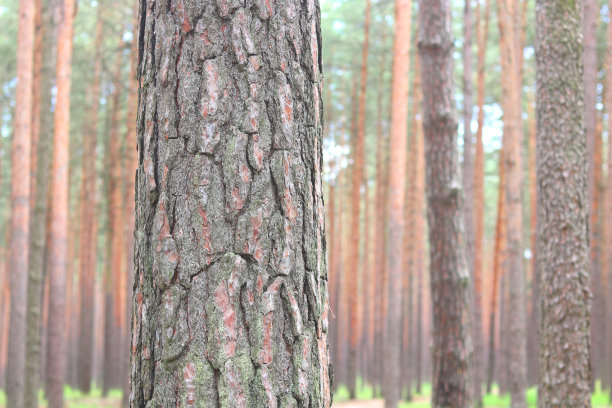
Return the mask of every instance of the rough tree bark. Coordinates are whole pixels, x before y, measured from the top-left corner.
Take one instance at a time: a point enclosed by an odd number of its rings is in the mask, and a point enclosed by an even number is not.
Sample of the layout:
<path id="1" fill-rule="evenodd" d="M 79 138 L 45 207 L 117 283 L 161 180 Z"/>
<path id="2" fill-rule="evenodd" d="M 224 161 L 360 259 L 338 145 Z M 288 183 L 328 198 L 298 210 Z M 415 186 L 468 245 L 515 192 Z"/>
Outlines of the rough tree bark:
<path id="1" fill-rule="evenodd" d="M 389 173 L 389 187 L 387 193 L 388 201 L 387 205 L 389 218 L 387 251 L 385 255 L 387 268 L 387 302 L 386 333 L 384 355 L 384 395 L 386 408 L 395 408 L 399 401 L 401 389 L 401 373 L 400 369 L 401 355 L 401 329 L 403 234 L 406 173 L 405 173 L 407 154 L 407 127 L 410 59 L 412 0 L 395 0 L 395 29 L 393 51 L 391 107 L 390 151 L 389 169 L 397 169 Z"/>
<path id="2" fill-rule="evenodd" d="M 482 326 L 483 310 L 482 285 L 484 256 L 484 150 L 483 139 L 484 115 L 486 51 L 489 27 L 490 13 L 490 0 L 485 0 L 483 11 L 480 1 L 477 6 L 476 31 L 476 38 L 478 43 L 477 66 L 477 84 L 478 126 L 475 145 L 473 193 L 474 207 L 474 261 L 473 276 L 474 294 L 473 298 L 474 320 L 474 331 L 480 344 L 474 346 L 474 400 L 477 407 L 482 406 L 482 384 L 485 372 L 484 352 L 485 351 Z M 476 326 L 480 326 L 477 331 Z"/>
<path id="3" fill-rule="evenodd" d="M 457 122 L 453 97 L 453 69 L 450 0 L 425 0 L 419 4 L 419 39 L 418 43 L 423 85 L 423 101 L 429 234 L 430 240 L 430 269 L 433 312 L 432 348 L 433 370 L 433 387 L 432 406 L 436 408 L 447 407 L 467 408 L 472 406 L 471 360 L 472 354 L 470 315 L 470 293 L 469 274 L 465 262 L 463 239 L 462 191 L 460 186 L 457 144 Z"/>
<path id="4" fill-rule="evenodd" d="M 499 3 L 499 22 L 502 77 L 502 90 L 503 96 L 502 107 L 504 111 L 504 141 L 506 181 L 506 197 L 507 257 L 509 299 L 507 344 L 509 353 L 508 376 L 513 408 L 526 408 L 525 392 L 527 383 L 526 378 L 527 355 L 526 350 L 526 289 L 522 242 L 523 229 L 522 204 L 522 138 L 520 56 L 521 51 L 517 41 L 517 24 L 513 24 L 519 12 L 517 2 L 513 0 L 504 0 Z"/>
<path id="5" fill-rule="evenodd" d="M 7 384 L 7 407 L 22 407 L 24 399 L 25 365 L 26 355 L 26 319 L 29 237 L 30 215 L 30 178 L 32 115 L 32 93 L 33 73 L 35 0 L 20 0 L 17 46 L 17 79 L 19 84 L 16 88 L 15 101 L 14 130 L 11 153 L 11 187 L 10 246 L 8 271 L 10 282 L 10 314 L 7 368 L 8 375 Z"/>
<path id="6" fill-rule="evenodd" d="M 581 2 L 560 2 L 552 0 L 538 0 L 536 17 L 537 109 L 538 223 L 538 236 L 537 240 L 538 266 L 541 272 L 542 306 L 540 368 L 539 407 L 574 406 L 591 407 L 589 354 L 590 342 L 589 240 L 588 233 L 588 171 L 586 155 L 583 73 L 582 68 Z"/>
<path id="7" fill-rule="evenodd" d="M 44 261 L 46 238 L 47 203 L 49 192 L 49 179 L 53 142 L 52 88 L 54 83 L 57 43 L 57 17 L 59 4 L 59 0 L 53 0 L 46 3 L 42 17 L 42 25 L 37 28 L 37 41 L 43 41 L 37 44 L 42 54 L 42 63 L 40 75 L 40 108 L 38 114 L 33 111 L 33 116 L 38 115 L 39 124 L 36 167 L 33 197 L 33 205 L 30 226 L 28 289 L 26 368 L 24 406 L 28 408 L 38 407 L 38 393 L 41 370 L 42 332 L 41 327 L 43 290 Z"/>
<path id="8" fill-rule="evenodd" d="M 65 297 L 68 247 L 68 212 L 69 206 L 68 195 L 69 135 L 70 109 L 71 62 L 75 0 L 63 0 L 59 18 L 56 75 L 56 100 L 54 122 L 54 141 L 52 165 L 52 190 L 53 198 L 50 213 L 51 222 L 50 226 L 49 259 L 48 269 L 50 284 L 47 347 L 47 357 L 46 376 L 49 408 L 61 408 L 63 404 L 63 393 L 65 370 L 66 331 L 65 317 L 66 301 Z"/>
<path id="9" fill-rule="evenodd" d="M 139 164 L 137 176 L 136 255 L 130 406 L 134 407 L 153 406 L 268 407 L 331 406 L 327 330 L 327 285 L 321 169 L 322 163 L 320 13 L 318 1 L 278 0 L 274 1 L 184 1 L 165 5 L 158 2 L 141 2 L 139 71 L 140 89 L 138 132 Z"/>
<path id="10" fill-rule="evenodd" d="M 91 103 L 83 138 L 83 151 L 80 220 L 79 255 L 80 276 L 79 280 L 81 301 L 80 308 L 80 318 L 78 344 L 78 386 L 81 391 L 88 393 L 91 387 L 93 354 L 94 283 L 96 267 L 96 237 L 94 233 L 96 206 L 96 152 L 99 102 L 100 96 L 101 52 L 103 33 L 103 22 L 102 15 L 103 5 L 99 2 L 97 19 L 95 31 L 93 75 L 90 94 Z"/>
<path id="11" fill-rule="evenodd" d="M 349 318 L 349 353 L 348 357 L 347 386 L 349 390 L 350 398 L 354 399 L 356 395 L 357 359 L 357 348 L 360 337 L 358 328 L 360 324 L 358 313 L 360 303 L 366 299 L 359 299 L 358 288 L 358 273 L 360 241 L 360 223 L 364 166 L 365 120 L 365 107 L 367 83 L 367 66 L 369 47 L 369 34 L 371 7 L 371 0 L 366 0 L 363 47 L 358 101 L 357 126 L 356 138 L 353 147 L 355 148 L 351 190 L 351 244 L 349 248 L 348 282 Z"/>

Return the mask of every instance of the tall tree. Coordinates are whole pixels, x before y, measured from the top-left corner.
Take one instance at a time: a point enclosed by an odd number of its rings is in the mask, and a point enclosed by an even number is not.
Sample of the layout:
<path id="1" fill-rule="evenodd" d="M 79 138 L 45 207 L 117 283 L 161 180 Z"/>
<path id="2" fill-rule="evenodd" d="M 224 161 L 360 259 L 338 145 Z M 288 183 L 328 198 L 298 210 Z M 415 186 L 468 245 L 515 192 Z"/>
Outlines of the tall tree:
<path id="1" fill-rule="evenodd" d="M 52 190 L 53 198 L 50 212 L 49 273 L 50 280 L 46 376 L 49 408 L 61 408 L 63 404 L 63 392 L 65 372 L 66 332 L 65 312 L 66 308 L 66 277 L 68 262 L 68 211 L 69 207 L 68 196 L 70 98 L 71 76 L 71 62 L 75 5 L 74 0 L 63 0 L 59 16 L 56 76 L 56 100 L 54 122 L 54 136 L 52 166 Z"/>
<path id="2" fill-rule="evenodd" d="M 608 142 L 607 167 L 607 176 L 605 190 L 605 214 L 604 218 L 605 226 L 604 230 L 605 236 L 605 263 L 606 267 L 603 271 L 604 276 L 607 277 L 607 315 L 606 319 L 607 325 L 607 336 L 608 342 L 612 341 L 612 324 L 608 323 L 612 320 L 612 143 Z M 608 135 L 612 134 L 612 29 L 612 23 L 609 17 L 607 31 L 607 46 L 605 58 L 606 81 L 605 90 L 605 99 L 604 108 L 607 113 L 608 119 Z M 606 351 L 608 356 L 607 360 L 609 375 L 607 386 L 612 390 L 612 357 L 612 350 L 609 346 Z M 608 5 L 609 14 L 612 12 L 612 0 Z"/>
<path id="3" fill-rule="evenodd" d="M 540 367 L 539 407 L 562 406 L 591 407 L 589 354 L 590 342 L 589 314 L 590 310 L 588 212 L 588 175 L 586 155 L 584 97 L 582 69 L 581 1 L 566 3 L 550 0 L 537 0 L 536 47 L 537 77 L 537 123 L 538 211 L 538 235 L 537 240 L 538 266 L 542 276 L 542 309 Z"/>
<path id="4" fill-rule="evenodd" d="M 504 111 L 504 145 L 506 180 L 506 194 L 507 258 L 509 301 L 508 308 L 508 332 L 506 338 L 508 342 L 509 362 L 508 366 L 509 384 L 513 408 L 526 408 L 525 392 L 526 388 L 526 367 L 527 363 L 526 342 L 526 291 L 525 274 L 523 266 L 522 229 L 523 222 L 522 211 L 522 146 L 521 89 L 521 67 L 519 55 L 522 51 L 516 39 L 518 38 L 517 25 L 513 23 L 516 19 L 519 12 L 517 2 L 512 0 L 499 1 L 499 12 L 500 48 L 502 72 L 502 107 Z"/>
<path id="5" fill-rule="evenodd" d="M 349 301 L 349 343 L 348 376 L 347 380 L 350 397 L 356 398 L 357 356 L 357 347 L 360 336 L 358 328 L 360 324 L 358 313 L 360 306 L 358 290 L 358 274 L 360 239 L 361 235 L 360 230 L 361 202 L 364 173 L 365 113 L 365 109 L 367 82 L 367 74 L 369 46 L 369 35 L 371 8 L 371 0 L 366 0 L 363 46 L 358 103 L 357 128 L 356 139 L 353 145 L 355 149 L 352 178 L 351 203 L 351 242 L 349 258 L 349 275 L 348 279 Z M 366 299 L 360 299 L 362 303 Z"/>
<path id="6" fill-rule="evenodd" d="M 458 170 L 457 127 L 453 95 L 453 69 L 450 0 L 426 0 L 419 3 L 419 53 L 422 73 L 424 122 L 429 235 L 430 239 L 430 269 L 433 312 L 432 350 L 433 366 L 433 386 L 432 407 L 472 407 L 471 361 L 472 357 L 471 341 L 469 272 L 465 263 L 463 240 L 463 228 L 462 195 Z"/>
<path id="7" fill-rule="evenodd" d="M 405 198 L 407 138 L 407 128 L 410 57 L 412 0 L 395 0 L 395 29 L 393 51 L 391 110 L 391 126 L 389 144 L 390 159 L 389 164 L 390 168 L 395 170 L 389 173 L 388 204 L 388 240 L 386 258 L 388 275 L 387 280 L 387 309 L 385 351 L 384 392 L 386 408 L 395 408 L 400 397 L 401 387 L 400 374 L 401 338 L 402 272 L 404 206 Z"/>
<path id="8" fill-rule="evenodd" d="M 138 129 L 139 159 L 137 190 L 135 295 L 133 305 L 132 379 L 131 406 L 138 407 L 148 404 L 193 406 L 211 401 L 222 407 L 281 406 L 331 406 L 327 331 L 327 287 L 321 169 L 322 157 L 320 19 L 319 2 L 284 1 L 253 3 L 248 7 L 238 2 L 199 2 L 189 9 L 179 2 L 160 8 L 155 2 L 141 3 L 139 76 L 141 80 Z"/>
<path id="9" fill-rule="evenodd" d="M 592 380 L 593 382 L 600 373 L 601 364 L 599 364 L 603 349 L 601 328 L 603 324 L 603 318 L 601 308 L 602 304 L 601 279 L 601 270 L 599 260 L 596 256 L 596 248 L 597 242 L 593 239 L 595 215 L 593 205 L 595 201 L 594 169 L 595 143 L 597 115 L 596 111 L 598 59 L 597 54 L 597 24 L 599 11 L 597 0 L 582 0 L 583 14 L 582 27 L 584 42 L 583 62 L 584 66 L 583 74 L 584 86 L 584 106 L 585 114 L 584 118 L 586 131 L 587 149 L 587 160 L 588 170 L 587 177 L 589 189 L 589 213 L 591 218 L 589 222 L 589 230 L 591 250 L 591 287 L 594 296 L 593 303 L 593 312 L 591 330 L 592 352 L 591 356 Z"/>
<path id="10" fill-rule="evenodd" d="M 17 82 L 15 101 L 14 134 L 12 142 L 11 159 L 11 201 L 9 266 L 10 286 L 10 317 L 7 370 L 8 374 L 7 389 L 7 402 L 9 407 L 23 407 L 24 394 L 26 347 L 26 317 L 30 210 L 30 180 L 32 117 L 32 101 L 35 0 L 20 0 L 17 46 Z"/>
<path id="11" fill-rule="evenodd" d="M 96 252 L 95 219 L 97 198 L 96 193 L 96 154 L 98 119 L 98 114 L 100 95 L 101 53 L 103 34 L 102 4 L 98 2 L 98 14 L 95 30 L 93 74 L 90 95 L 91 103 L 83 137 L 82 183 L 81 192 L 79 253 L 80 275 L 79 279 L 81 300 L 78 345 L 78 385 L 80 390 L 86 393 L 90 390 L 92 379 L 93 334 L 94 308 L 94 284 L 96 268 Z"/>
<path id="12" fill-rule="evenodd" d="M 483 307 L 482 290 L 484 254 L 484 148 L 483 140 L 485 85 L 486 53 L 490 15 L 490 0 L 485 0 L 483 11 L 480 1 L 477 5 L 476 36 L 478 45 L 477 64 L 477 96 L 478 114 L 477 118 L 478 126 L 475 145 L 473 193 L 474 207 L 474 259 L 473 276 L 474 294 L 473 298 L 474 320 L 475 342 L 480 341 L 480 347 L 475 343 L 474 367 L 474 400 L 477 407 L 482 406 L 482 384 L 484 377 L 484 344 L 482 327 Z"/>
<path id="13" fill-rule="evenodd" d="M 33 125 L 33 136 L 37 133 L 37 145 L 32 145 L 33 149 L 37 149 L 36 170 L 34 174 L 36 181 L 32 181 L 34 199 L 30 224 L 28 291 L 26 362 L 25 393 L 24 406 L 30 408 L 38 406 L 38 393 L 41 368 L 41 320 L 44 261 L 46 240 L 46 232 L 47 205 L 49 193 L 49 176 L 51 163 L 53 136 L 52 89 L 54 84 L 57 44 L 57 17 L 59 4 L 59 0 L 47 1 L 41 17 L 41 21 L 36 30 L 36 54 L 40 54 L 40 106 L 37 112 L 33 109 L 33 124 L 38 122 L 38 126 Z"/>

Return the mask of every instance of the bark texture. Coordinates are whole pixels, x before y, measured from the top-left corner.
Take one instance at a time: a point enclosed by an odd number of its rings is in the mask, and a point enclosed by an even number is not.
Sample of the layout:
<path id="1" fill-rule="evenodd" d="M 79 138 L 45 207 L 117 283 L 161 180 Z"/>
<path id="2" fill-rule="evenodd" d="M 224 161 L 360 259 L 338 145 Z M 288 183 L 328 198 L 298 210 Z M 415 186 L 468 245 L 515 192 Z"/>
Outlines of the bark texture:
<path id="1" fill-rule="evenodd" d="M 29 235 L 30 219 L 30 175 L 32 120 L 32 100 L 35 12 L 35 0 L 20 0 L 17 45 L 17 80 L 20 85 L 16 87 L 15 102 L 14 131 L 11 152 L 11 187 L 10 246 L 8 271 L 10 282 L 10 314 L 7 367 L 7 401 L 8 407 L 22 407 L 24 399 L 25 365 L 26 355 L 26 321 Z"/>
<path id="2" fill-rule="evenodd" d="M 74 0 L 63 0 L 59 16 L 56 76 L 57 89 L 54 122 L 54 141 L 52 165 L 52 191 L 53 197 L 50 215 L 49 263 L 48 268 L 50 281 L 46 371 L 48 408 L 61 408 L 63 404 L 63 394 L 66 363 L 66 324 L 65 320 L 66 306 L 66 276 L 68 268 L 68 216 L 69 202 L 68 198 L 69 174 L 69 132 L 70 110 L 71 61 L 75 5 Z"/>
<path id="3" fill-rule="evenodd" d="M 430 240 L 430 261 L 431 291 L 433 310 L 432 350 L 433 368 L 433 387 L 432 406 L 436 408 L 447 407 L 465 408 L 472 407 L 471 359 L 472 353 L 470 314 L 470 278 L 465 262 L 461 182 L 459 176 L 457 141 L 457 120 L 453 97 L 453 71 L 450 0 L 427 0 L 420 3 L 419 12 L 419 51 L 423 84 L 423 101 L 429 234 Z"/>
<path id="4" fill-rule="evenodd" d="M 397 169 L 389 173 L 388 201 L 387 205 L 389 221 L 386 260 L 388 274 L 387 279 L 387 300 L 386 333 L 384 355 L 384 395 L 386 408 L 396 408 L 401 395 L 401 322 L 403 250 L 403 231 L 406 175 L 408 98 L 409 86 L 411 32 L 412 0 L 395 0 L 395 29 L 393 54 L 391 109 L 391 122 L 389 152 L 390 152 L 389 169 Z"/>
<path id="5" fill-rule="evenodd" d="M 39 124 L 36 167 L 33 197 L 33 205 L 30 226 L 28 289 L 26 368 L 24 406 L 28 408 L 38 407 L 38 393 L 41 368 L 42 334 L 41 325 L 42 311 L 44 264 L 47 209 L 47 203 L 49 192 L 49 179 L 52 151 L 53 138 L 52 87 L 54 82 L 57 44 L 57 15 L 59 0 L 47 1 L 43 14 L 41 26 L 37 28 L 37 36 L 43 36 L 42 43 L 36 45 L 41 47 L 42 61 L 40 82 L 40 108 L 38 114 L 33 111 L 33 116 L 38 115 Z"/>
<path id="6" fill-rule="evenodd" d="M 539 268 L 541 272 L 542 308 L 540 366 L 539 407 L 591 407 L 589 354 L 590 342 L 589 242 L 588 231 L 588 191 L 583 89 L 581 18 L 581 1 L 562 2 L 550 0 L 537 0 L 536 58 L 537 64 L 537 105 L 538 229 L 537 248 Z"/>
<path id="7" fill-rule="evenodd" d="M 135 290 L 133 302 L 131 406 L 284 407 L 330 407 L 330 371 L 327 340 L 327 281 L 321 171 L 322 161 L 320 11 L 317 0 L 219 1 L 142 1 L 140 10 L 139 69 L 140 91 L 138 131 L 139 161 L 136 196 Z"/>

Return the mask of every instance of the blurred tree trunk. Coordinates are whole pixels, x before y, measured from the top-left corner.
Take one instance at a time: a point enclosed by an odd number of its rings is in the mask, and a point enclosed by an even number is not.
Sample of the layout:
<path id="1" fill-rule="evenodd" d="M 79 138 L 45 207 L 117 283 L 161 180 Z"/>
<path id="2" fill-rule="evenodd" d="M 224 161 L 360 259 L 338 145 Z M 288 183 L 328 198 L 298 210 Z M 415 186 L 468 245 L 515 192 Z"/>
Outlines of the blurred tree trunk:
<path id="1" fill-rule="evenodd" d="M 74 0 L 64 0 L 61 8 L 58 27 L 58 39 L 56 77 L 56 98 L 54 131 L 52 195 L 49 253 L 49 277 L 50 281 L 47 359 L 46 373 L 49 408 L 61 408 L 63 404 L 63 391 L 65 374 L 66 332 L 65 312 L 66 308 L 65 291 L 66 287 L 68 231 L 68 212 L 69 208 L 68 191 L 69 157 L 70 92 L 71 80 L 71 61 L 73 34 L 73 22 L 75 10 Z"/>
<path id="2" fill-rule="evenodd" d="M 478 127 L 476 136 L 473 179 L 474 221 L 474 254 L 473 277 L 474 293 L 473 300 L 475 341 L 474 352 L 474 401 L 477 408 L 482 406 L 482 384 L 484 380 L 485 370 L 484 352 L 485 348 L 482 324 L 483 318 L 483 303 L 482 292 L 484 253 L 484 154 L 483 138 L 484 116 L 485 80 L 486 56 L 486 49 L 488 36 L 490 15 L 490 0 L 485 0 L 484 11 L 479 1 L 477 5 L 476 36 L 478 45 L 477 64 L 477 83 Z M 479 344 L 475 344 L 478 338 Z"/>
<path id="3" fill-rule="evenodd" d="M 604 304 L 603 293 L 601 289 L 601 266 L 597 251 L 597 244 L 594 234 L 596 229 L 595 223 L 596 219 L 594 204 L 595 204 L 595 182 L 594 177 L 595 165 L 594 161 L 595 153 L 596 123 L 597 75 L 598 68 L 597 45 L 597 30 L 599 9 L 597 0 L 583 0 L 583 19 L 582 23 L 584 51 L 583 57 L 584 61 L 584 102 L 587 149 L 587 158 L 588 170 L 587 177 L 589 189 L 589 212 L 590 216 L 589 227 L 591 254 L 591 289 L 593 293 L 593 307 L 591 321 L 591 333 L 592 351 L 591 355 L 592 381 L 596 380 L 601 373 L 601 357 L 604 350 L 602 332 L 603 321 L 602 308 Z"/>
<path id="4" fill-rule="evenodd" d="M 393 51 L 391 106 L 391 126 L 389 142 L 390 161 L 389 168 L 394 170 L 389 173 L 389 186 L 387 194 L 387 204 L 389 221 L 388 228 L 388 243 L 385 256 L 387 265 L 387 301 L 386 334 L 384 356 L 384 392 L 386 408 L 395 408 L 401 396 L 401 369 L 401 325 L 403 249 L 403 235 L 406 174 L 408 100 L 409 88 L 412 0 L 395 0 L 395 27 Z"/>
<path id="5" fill-rule="evenodd" d="M 562 406 L 591 407 L 589 354 L 590 334 L 589 321 L 590 299 L 589 287 L 588 186 L 587 148 L 584 137 L 583 84 L 582 80 L 581 1 L 569 5 L 550 0 L 538 0 L 536 34 L 538 145 L 538 236 L 538 266 L 542 274 L 542 316 L 540 367 L 538 407 Z M 561 107 L 557 101 L 566 101 Z M 565 120 L 558 120 L 561 113 Z"/>
<path id="6" fill-rule="evenodd" d="M 525 393 L 527 384 L 526 375 L 527 358 L 526 345 L 526 288 L 522 241 L 523 232 L 522 189 L 523 184 L 522 157 L 522 138 L 520 56 L 521 50 L 516 40 L 519 36 L 517 25 L 510 23 L 517 19 L 518 9 L 518 2 L 511 0 L 504 0 L 498 3 L 502 76 L 502 107 L 504 111 L 504 145 L 506 178 L 507 255 L 509 301 L 507 310 L 508 330 L 507 336 L 509 385 L 513 408 L 526 408 Z"/>
<path id="7" fill-rule="evenodd" d="M 101 53 L 103 34 L 103 25 L 102 12 L 103 6 L 99 4 L 95 31 L 93 75 L 90 93 L 91 103 L 83 140 L 82 181 L 81 193 L 79 254 L 80 260 L 80 319 L 78 345 L 78 388 L 86 394 L 90 391 L 92 379 L 94 308 L 94 286 L 96 267 L 96 244 L 95 225 L 97 201 L 96 180 L 96 153 L 99 103 L 100 97 Z"/>
<path id="8" fill-rule="evenodd" d="M 138 9 L 140 1 L 133 1 L 132 16 L 132 40 L 130 50 L 130 68 L 128 82 L 127 118 L 125 148 L 125 175 L 124 179 L 125 191 L 124 211 L 126 260 L 125 295 L 125 305 L 124 309 L 125 319 L 125 333 L 122 346 L 124 354 L 123 373 L 123 406 L 129 406 L 129 380 L 130 372 L 129 368 L 132 320 L 132 300 L 134 267 L 135 195 L 135 179 L 138 166 L 137 137 L 136 127 L 137 123 L 138 95 L 137 61 L 138 53 Z"/>
<path id="9" fill-rule="evenodd" d="M 53 142 L 52 90 L 55 76 L 57 44 L 57 17 L 60 4 L 58 0 L 48 1 L 44 8 L 41 1 L 37 0 L 34 78 L 33 100 L 37 102 L 32 112 L 32 136 L 37 142 L 32 144 L 32 153 L 31 209 L 28 276 L 26 366 L 24 406 L 28 408 L 38 407 L 38 392 L 41 374 L 42 320 L 43 280 L 48 196 L 50 195 L 49 176 L 51 172 L 51 162 Z"/>
<path id="10" fill-rule="evenodd" d="M 115 70 L 112 76 L 113 93 L 111 97 L 111 106 L 106 159 L 107 167 L 110 171 L 108 182 L 108 223 L 109 233 L 107 237 L 108 243 L 108 259 L 105 283 L 105 309 L 107 314 L 105 318 L 105 353 L 103 394 L 106 395 L 111 387 L 122 386 L 121 375 L 121 360 L 123 355 L 120 349 L 122 329 L 124 317 L 122 305 L 124 300 L 121 293 L 124 289 L 125 256 L 123 211 L 122 176 L 120 148 L 121 144 L 119 128 L 120 124 L 121 97 L 123 91 L 121 81 L 122 51 L 117 51 L 116 55 Z"/>
<path id="11" fill-rule="evenodd" d="M 359 314 L 360 304 L 365 300 L 360 298 L 358 291 L 359 274 L 360 240 L 361 236 L 360 227 L 362 188 L 364 176 L 365 108 L 367 81 L 367 65 L 368 59 L 371 4 L 371 0 L 366 0 L 366 4 L 364 28 L 364 36 L 358 102 L 357 125 L 356 139 L 352 146 L 355 150 L 353 156 L 354 162 L 352 175 L 351 198 L 351 244 L 349 248 L 349 260 L 347 281 L 348 285 L 349 314 L 349 347 L 347 381 L 350 398 L 354 399 L 356 395 L 357 359 L 357 349 L 360 337 L 359 326 L 360 328 Z"/>
<path id="12" fill-rule="evenodd" d="M 607 171 L 607 177 L 606 181 L 604 203 L 605 207 L 604 212 L 604 221 L 605 225 L 604 230 L 605 237 L 603 247 L 605 250 L 604 254 L 605 266 L 603 270 L 603 276 L 607 277 L 607 287 L 603 290 L 607 290 L 606 307 L 606 334 L 608 346 L 612 341 L 612 307 L 612 144 L 608 138 Z M 608 135 L 612 135 L 612 92 L 612 23 L 609 19 L 607 29 L 607 47 L 605 57 L 605 66 L 606 74 L 604 112 L 608 114 Z M 606 351 L 606 367 L 608 371 L 608 379 L 607 388 L 612 390 L 612 349 L 609 345 Z M 612 10 L 612 0 L 608 5 L 608 11 Z"/>
<path id="13" fill-rule="evenodd" d="M 24 400 L 26 345 L 26 323 L 28 260 L 30 213 L 30 178 L 32 119 L 32 100 L 35 10 L 34 0 L 20 0 L 17 45 L 17 80 L 20 86 L 16 87 L 14 118 L 14 135 L 12 140 L 11 161 L 11 199 L 9 270 L 11 299 L 7 370 L 10 374 L 7 379 L 7 403 L 9 407 L 22 407 Z"/>
<path id="14" fill-rule="evenodd" d="M 472 358 L 470 314 L 470 280 L 464 257 L 462 195 L 458 171 L 457 122 L 454 115 L 453 88 L 453 44 L 450 29 L 450 2 L 446 0 L 429 0 L 420 4 L 419 17 L 419 52 L 423 83 L 423 101 L 428 207 L 428 214 L 431 260 L 430 270 L 433 313 L 432 349 L 433 367 L 433 387 L 432 406 L 436 408 L 443 407 L 467 408 L 472 406 Z"/>
<path id="15" fill-rule="evenodd" d="M 321 169 L 322 159 L 320 16 L 319 3 L 290 0 L 272 6 L 262 1 L 248 8 L 233 2 L 213 4 L 201 1 L 195 8 L 157 8 L 156 2 L 142 3 L 139 75 L 141 79 L 138 132 L 139 160 L 137 183 L 136 256 L 131 406 L 193 406 L 210 403 L 223 407 L 290 407 L 305 406 L 330 407 L 331 401 L 327 336 L 328 307 Z M 290 51 L 285 32 L 296 34 L 296 46 L 299 52 Z M 226 24 L 231 35 L 221 35 Z M 206 37 L 209 43 L 192 39 Z"/>
<path id="16" fill-rule="evenodd" d="M 3 246 L 0 250 L 3 260 L 0 264 L 0 273 L 1 271 L 0 281 L 2 285 L 0 292 L 2 296 L 0 300 L 0 380 L 0 384 L 6 384 L 6 369 L 9 329 L 10 297 L 10 289 L 8 273 L 7 248 Z M 6 230 L 8 233 L 8 228 Z"/>
<path id="17" fill-rule="evenodd" d="M 361 326 L 360 341 L 359 346 L 361 351 L 360 354 L 361 359 L 359 372 L 362 380 L 362 389 L 366 386 L 370 350 L 368 341 L 369 337 L 370 323 L 370 314 L 373 309 L 369 306 L 373 295 L 373 285 L 374 279 L 372 270 L 369 261 L 371 249 L 370 231 L 372 218 L 370 215 L 370 189 L 368 181 L 364 174 L 364 193 L 363 198 L 365 202 L 364 217 L 364 247 L 361 261 L 362 267 L 361 290 Z"/>

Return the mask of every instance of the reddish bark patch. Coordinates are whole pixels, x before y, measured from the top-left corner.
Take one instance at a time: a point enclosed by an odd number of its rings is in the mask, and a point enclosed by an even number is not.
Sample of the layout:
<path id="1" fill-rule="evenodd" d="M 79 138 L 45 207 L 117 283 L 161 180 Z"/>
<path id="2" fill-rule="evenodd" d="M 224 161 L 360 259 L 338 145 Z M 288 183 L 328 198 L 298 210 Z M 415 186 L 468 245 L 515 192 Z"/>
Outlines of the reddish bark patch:
<path id="1" fill-rule="evenodd" d="M 222 282 L 215 291 L 215 303 L 222 312 L 223 314 L 223 326 L 225 333 L 224 351 L 227 357 L 230 358 L 234 356 L 237 342 L 237 335 L 236 314 L 234 308 L 231 304 L 226 285 Z"/>
<path id="2" fill-rule="evenodd" d="M 198 209 L 200 215 L 202 219 L 202 226 L 203 246 L 208 253 L 212 253 L 212 245 L 210 233 L 210 224 L 206 212 L 201 208 Z"/>

